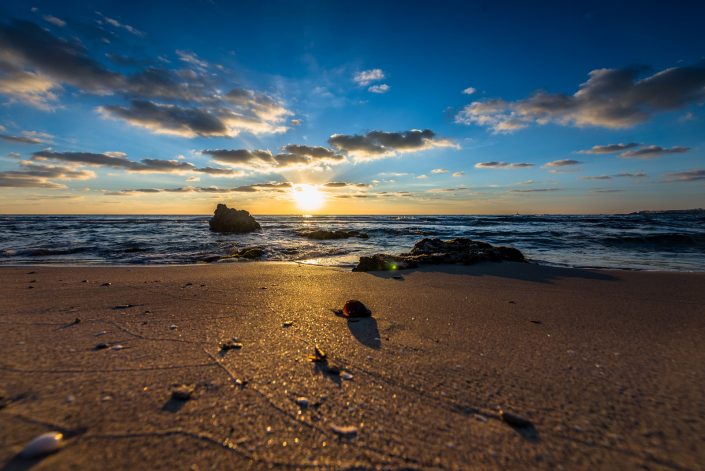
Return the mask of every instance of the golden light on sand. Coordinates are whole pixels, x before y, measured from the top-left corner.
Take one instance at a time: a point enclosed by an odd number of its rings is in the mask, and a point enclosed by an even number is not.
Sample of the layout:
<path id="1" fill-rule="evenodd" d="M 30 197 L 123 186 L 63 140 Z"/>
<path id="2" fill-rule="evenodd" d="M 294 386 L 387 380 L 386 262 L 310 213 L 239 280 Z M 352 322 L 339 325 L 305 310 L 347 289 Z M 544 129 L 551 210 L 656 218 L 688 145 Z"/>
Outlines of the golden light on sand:
<path id="1" fill-rule="evenodd" d="M 324 205 L 326 197 L 324 193 L 316 186 L 308 184 L 297 184 L 292 187 L 292 197 L 298 208 L 304 211 L 315 211 L 319 209 Z"/>

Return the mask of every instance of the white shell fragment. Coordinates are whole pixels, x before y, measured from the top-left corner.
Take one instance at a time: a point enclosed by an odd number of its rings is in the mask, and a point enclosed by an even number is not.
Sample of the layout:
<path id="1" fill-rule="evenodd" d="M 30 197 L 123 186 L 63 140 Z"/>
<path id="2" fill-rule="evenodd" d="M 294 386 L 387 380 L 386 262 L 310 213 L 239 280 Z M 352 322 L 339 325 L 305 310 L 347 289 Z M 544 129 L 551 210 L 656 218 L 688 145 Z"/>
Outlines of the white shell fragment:
<path id="1" fill-rule="evenodd" d="M 340 377 L 345 380 L 352 380 L 353 376 L 352 374 L 346 371 L 342 371 L 344 372 L 341 372 Z"/>
<path id="2" fill-rule="evenodd" d="M 331 426 L 331 430 L 338 435 L 345 438 L 351 438 L 356 436 L 358 432 L 357 427 L 353 426 L 343 426 L 332 424 Z"/>
<path id="3" fill-rule="evenodd" d="M 63 434 L 59 432 L 54 431 L 37 436 L 24 447 L 20 454 L 24 458 L 34 458 L 52 453 L 58 451 L 63 445 Z"/>

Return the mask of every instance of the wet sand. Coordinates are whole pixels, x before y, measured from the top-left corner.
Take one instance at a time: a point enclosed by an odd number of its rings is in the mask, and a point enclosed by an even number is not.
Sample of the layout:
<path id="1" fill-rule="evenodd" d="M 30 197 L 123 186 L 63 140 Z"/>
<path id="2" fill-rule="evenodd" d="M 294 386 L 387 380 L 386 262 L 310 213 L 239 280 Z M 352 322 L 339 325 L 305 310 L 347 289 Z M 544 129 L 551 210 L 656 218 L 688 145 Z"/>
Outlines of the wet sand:
<path id="1" fill-rule="evenodd" d="M 230 469 L 279 467 L 449 469 L 703 469 L 705 451 L 705 274 L 577 270 L 508 263 L 460 267 L 434 267 L 396 273 L 353 273 L 345 270 L 281 263 L 242 263 L 223 265 L 164 267 L 1 267 L 0 276 L 0 469 Z M 30 439 L 53 429 L 67 436 L 65 448 L 42 459 L 28 460 L 16 456 Z M 350 298 L 362 300 L 373 312 L 372 318 L 351 322 L 332 313 Z M 529 419 L 531 425 L 517 427 L 500 420 L 499 408 Z M 194 386 L 189 401 L 172 399 L 172 389 L 181 384 Z M 308 360 L 317 345 L 327 353 L 328 367 Z M 220 352 L 219 342 L 235 337 L 243 348 Z M 348 374 L 330 374 L 333 365 Z"/>

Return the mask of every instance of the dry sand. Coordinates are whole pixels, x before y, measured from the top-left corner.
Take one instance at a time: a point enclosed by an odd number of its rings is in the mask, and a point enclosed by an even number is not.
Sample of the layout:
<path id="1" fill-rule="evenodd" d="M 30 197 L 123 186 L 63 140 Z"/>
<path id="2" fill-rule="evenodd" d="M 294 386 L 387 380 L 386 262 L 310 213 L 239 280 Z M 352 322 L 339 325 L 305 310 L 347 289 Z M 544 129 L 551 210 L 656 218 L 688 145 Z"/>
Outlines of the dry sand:
<path id="1" fill-rule="evenodd" d="M 0 267 L 0 468 L 5 469 L 231 469 L 276 467 L 462 469 L 704 469 L 705 454 L 705 274 L 575 270 L 506 263 L 461 267 L 435 267 L 401 273 L 404 278 L 284 263 L 245 263 L 224 265 L 168 267 Z M 25 461 L 16 455 L 30 439 L 53 429 L 68 436 L 64 449 L 43 459 Z M 357 297 L 372 309 L 374 318 L 355 322 L 337 317 L 330 311 Z M 317 344 L 328 353 L 329 362 L 352 374 L 351 380 L 328 374 L 307 359 Z M 528 418 L 534 426 L 513 427 L 499 419 L 499 407 Z M 189 401 L 170 400 L 173 387 L 184 383 L 196 387 Z M 236 336 L 243 348 L 219 354 L 219 342 Z M 355 427 L 356 436 L 340 437 L 342 427 Z M 300 397 L 308 398 L 308 408 L 296 403 Z M 102 341 L 110 348 L 93 350 Z"/>

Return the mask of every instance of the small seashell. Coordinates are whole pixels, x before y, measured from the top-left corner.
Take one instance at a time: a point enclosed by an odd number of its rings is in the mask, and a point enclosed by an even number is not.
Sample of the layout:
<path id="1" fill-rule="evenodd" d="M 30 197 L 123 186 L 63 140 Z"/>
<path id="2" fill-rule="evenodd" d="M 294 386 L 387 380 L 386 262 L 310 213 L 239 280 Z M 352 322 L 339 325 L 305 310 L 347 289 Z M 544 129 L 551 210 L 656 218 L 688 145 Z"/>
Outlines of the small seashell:
<path id="1" fill-rule="evenodd" d="M 177 326 L 174 324 L 173 324 L 169 326 L 169 329 L 173 330 L 177 329 Z"/>
<path id="2" fill-rule="evenodd" d="M 37 436 L 24 447 L 20 454 L 24 458 L 34 458 L 56 452 L 63 446 L 63 434 L 59 432 L 54 431 Z"/>
<path id="3" fill-rule="evenodd" d="M 350 317 L 354 318 L 361 317 L 371 317 L 371 311 L 361 302 L 357 300 L 350 300 L 345 303 L 343 310 L 343 315 L 346 317 Z"/>
<path id="4" fill-rule="evenodd" d="M 109 282 L 104 282 L 106 283 L 102 283 L 101 286 L 105 286 L 106 287 L 111 286 L 111 283 Z"/>
<path id="5" fill-rule="evenodd" d="M 343 426 L 332 424 L 331 429 L 334 433 L 344 438 L 351 438 L 356 436 L 358 432 L 357 427 L 353 426 Z"/>
<path id="6" fill-rule="evenodd" d="M 120 344 L 117 344 L 111 347 L 112 349 L 113 350 L 118 351 L 126 348 L 128 348 Z"/>
<path id="7" fill-rule="evenodd" d="M 99 337 L 104 335 L 107 334 L 107 331 L 105 330 L 101 331 L 100 331 L 95 334 L 96 337 Z"/>
<path id="8" fill-rule="evenodd" d="M 346 371 L 342 371 L 344 372 L 341 372 L 340 377 L 345 380 L 351 380 L 353 379 L 353 375 L 350 373 Z"/>
<path id="9" fill-rule="evenodd" d="M 293 321 L 286 321 L 282 323 L 282 327 L 287 328 L 292 326 L 293 325 Z"/>

